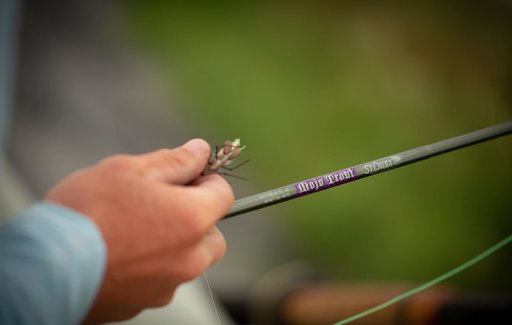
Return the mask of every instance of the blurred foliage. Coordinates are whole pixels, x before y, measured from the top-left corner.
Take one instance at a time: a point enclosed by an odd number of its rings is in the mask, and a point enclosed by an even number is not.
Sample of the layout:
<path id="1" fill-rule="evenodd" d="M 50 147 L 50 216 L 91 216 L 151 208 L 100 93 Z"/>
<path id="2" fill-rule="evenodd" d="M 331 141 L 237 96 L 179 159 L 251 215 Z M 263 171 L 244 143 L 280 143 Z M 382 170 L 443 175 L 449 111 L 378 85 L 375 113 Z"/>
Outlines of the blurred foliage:
<path id="1" fill-rule="evenodd" d="M 257 178 L 250 183 L 257 192 L 284 185 L 504 121 L 512 117 L 512 8 L 499 1 L 363 1 L 188 2 L 181 4 L 165 1 L 129 1 L 126 10 L 129 32 L 141 44 L 152 51 L 171 82 L 170 93 L 177 94 L 195 127 L 213 129 L 220 140 L 241 136 L 252 159 L 249 167 Z M 312 196 L 273 207 L 289 230 L 288 234 L 302 257 L 314 262 L 335 277 L 364 280 L 425 280 L 439 274 L 479 253 L 511 232 L 512 140 L 509 136 Z M 508 248 L 454 279 L 454 283 L 474 289 L 511 290 L 511 252 Z"/>

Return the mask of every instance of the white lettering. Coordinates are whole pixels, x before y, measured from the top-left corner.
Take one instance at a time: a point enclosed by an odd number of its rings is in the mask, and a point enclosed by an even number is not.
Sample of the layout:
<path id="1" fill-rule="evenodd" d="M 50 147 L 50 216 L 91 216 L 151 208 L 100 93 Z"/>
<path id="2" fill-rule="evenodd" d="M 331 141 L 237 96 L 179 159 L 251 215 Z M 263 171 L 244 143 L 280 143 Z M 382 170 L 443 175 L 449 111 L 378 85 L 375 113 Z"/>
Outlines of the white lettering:
<path id="1" fill-rule="evenodd" d="M 309 190 L 309 185 L 308 187 L 307 183 L 302 182 L 298 184 L 299 189 L 299 193 L 301 193 L 305 192 Z"/>
<path id="2" fill-rule="evenodd" d="M 396 165 L 402 160 L 399 156 L 392 156 L 381 160 L 374 161 L 368 164 L 363 165 L 363 169 L 365 174 L 371 174 L 379 172 L 379 171 L 394 167 Z"/>

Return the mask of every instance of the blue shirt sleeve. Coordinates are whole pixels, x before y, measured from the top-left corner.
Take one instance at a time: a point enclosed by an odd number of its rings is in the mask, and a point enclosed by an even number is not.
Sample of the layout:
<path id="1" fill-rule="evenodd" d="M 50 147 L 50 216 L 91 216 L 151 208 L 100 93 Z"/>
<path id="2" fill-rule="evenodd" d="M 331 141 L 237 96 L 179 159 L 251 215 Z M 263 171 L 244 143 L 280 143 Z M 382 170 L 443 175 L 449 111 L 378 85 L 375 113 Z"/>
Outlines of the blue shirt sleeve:
<path id="1" fill-rule="evenodd" d="M 66 208 L 53 204 L 42 202 L 36 204 L 21 214 L 0 225 L 0 324 L 77 324 L 81 322 L 90 308 L 101 283 L 105 266 L 106 250 L 101 234 L 94 223 L 78 213 Z"/>

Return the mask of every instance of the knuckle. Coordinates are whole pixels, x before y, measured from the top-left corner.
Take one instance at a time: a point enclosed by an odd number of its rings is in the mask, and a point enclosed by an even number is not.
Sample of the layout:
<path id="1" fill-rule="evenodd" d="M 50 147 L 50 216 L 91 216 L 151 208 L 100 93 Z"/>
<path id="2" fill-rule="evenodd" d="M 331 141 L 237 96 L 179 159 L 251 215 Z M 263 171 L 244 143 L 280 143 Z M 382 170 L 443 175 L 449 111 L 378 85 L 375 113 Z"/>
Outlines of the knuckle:
<path id="1" fill-rule="evenodd" d="M 221 258 L 225 255 L 227 248 L 227 243 L 223 235 L 219 232 L 220 233 L 219 248 L 218 252 L 219 252 L 217 260 Z"/>
<path id="2" fill-rule="evenodd" d="M 189 169 L 194 160 L 191 152 L 185 150 L 175 149 L 167 149 L 159 149 L 149 154 L 141 156 L 142 158 L 144 168 L 143 173 L 144 174 L 159 178 L 159 179 L 174 180 L 184 178 L 179 174 Z"/>
<path id="3" fill-rule="evenodd" d="M 234 196 L 233 192 L 231 188 L 223 178 L 220 184 L 218 190 L 210 192 L 210 196 L 208 201 L 210 210 L 215 216 L 220 217 L 226 214 L 229 210 L 233 204 L 234 200 Z"/>
<path id="4" fill-rule="evenodd" d="M 101 161 L 98 166 L 103 169 L 107 172 L 111 172 L 126 171 L 132 169 L 134 164 L 135 160 L 133 156 L 121 154 L 117 154 L 106 158 Z"/>
<path id="5" fill-rule="evenodd" d="M 181 275 L 184 281 L 189 281 L 194 279 L 202 273 L 203 273 L 207 266 L 206 259 L 199 254 L 193 254 L 186 263 L 183 264 L 181 268 Z"/>
<path id="6" fill-rule="evenodd" d="M 228 182 L 221 176 L 219 175 L 212 175 L 212 177 L 215 177 L 215 181 L 217 182 L 217 190 L 213 192 L 217 195 L 216 200 L 217 200 L 224 203 L 228 205 L 232 204 L 234 200 L 234 194 L 232 189 Z"/>
<path id="7" fill-rule="evenodd" d="M 198 204 L 194 209 L 194 213 L 191 213 L 184 221 L 184 225 L 185 229 L 190 235 L 193 239 L 197 239 L 201 237 L 205 234 L 208 229 L 210 223 L 209 218 L 210 213 L 206 207 L 202 206 L 202 204 Z"/>
<path id="8" fill-rule="evenodd" d="M 179 154 L 177 154 L 175 150 L 169 149 L 160 149 L 156 151 L 156 156 L 163 160 L 169 167 L 174 168 L 180 168 L 184 167 L 190 163 L 190 157 L 191 156 L 187 155 L 187 152 L 183 152 Z"/>
<path id="9" fill-rule="evenodd" d="M 220 201 L 222 204 L 221 209 L 226 213 L 230 209 L 233 204 L 235 199 L 233 191 L 231 187 L 226 183 L 225 190 L 223 191 L 223 195 L 221 200 Z"/>
<path id="10" fill-rule="evenodd" d="M 220 239 L 216 242 L 215 246 L 211 247 L 212 251 L 212 256 L 213 258 L 210 264 L 212 264 L 216 262 L 221 259 L 224 255 L 226 251 L 226 246 L 227 248 L 226 242 L 222 236 L 221 235 L 221 239 Z"/>
<path id="11" fill-rule="evenodd" d="M 199 207 L 206 216 L 218 218 L 225 214 L 231 207 L 234 201 L 234 195 L 231 187 L 224 178 L 219 175 L 210 175 L 206 177 L 212 177 L 212 179 L 209 186 L 202 191 L 201 192 L 201 206 Z"/>
<path id="12" fill-rule="evenodd" d="M 226 251 L 227 245 L 225 238 L 218 228 L 215 227 L 210 235 L 215 239 L 213 241 L 212 239 L 211 251 L 212 249 L 213 261 L 215 262 L 223 257 Z"/>
<path id="13" fill-rule="evenodd" d="M 222 258 L 226 250 L 226 243 L 224 238 L 220 232 L 217 231 L 213 234 L 208 234 L 211 236 L 215 236 L 214 240 L 210 239 L 208 245 L 202 244 L 194 249 L 183 264 L 182 263 L 181 271 L 183 278 L 187 281 L 195 278 L 205 271 L 210 266 Z"/>
<path id="14" fill-rule="evenodd" d="M 208 230 L 211 226 L 212 220 L 212 209 L 208 201 L 203 198 L 205 197 L 189 196 L 189 207 L 190 208 L 186 209 L 187 213 L 183 215 L 182 224 L 185 229 L 184 230 L 196 239 L 203 236 Z"/>
<path id="15" fill-rule="evenodd" d="M 221 176 L 221 191 L 219 191 L 223 200 L 221 201 L 224 201 L 228 203 L 228 204 L 232 204 L 234 200 L 234 194 L 232 189 L 228 182 L 223 178 Z"/>

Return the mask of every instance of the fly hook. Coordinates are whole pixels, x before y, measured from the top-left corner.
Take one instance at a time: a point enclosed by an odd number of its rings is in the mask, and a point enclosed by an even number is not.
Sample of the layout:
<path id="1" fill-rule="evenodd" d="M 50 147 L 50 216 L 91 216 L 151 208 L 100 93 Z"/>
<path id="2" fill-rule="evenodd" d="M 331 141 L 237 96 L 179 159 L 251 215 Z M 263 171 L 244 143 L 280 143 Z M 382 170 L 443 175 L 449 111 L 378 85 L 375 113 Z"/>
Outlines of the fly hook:
<path id="1" fill-rule="evenodd" d="M 208 162 L 208 163 L 203 172 L 204 176 L 213 173 L 217 173 L 222 175 L 231 176 L 237 178 L 244 179 L 244 178 L 234 175 L 218 171 L 221 169 L 225 169 L 230 171 L 235 169 L 243 165 L 250 160 L 247 160 L 234 167 L 226 167 L 229 165 L 239 156 L 242 151 L 246 146 L 241 147 L 241 141 L 238 137 L 232 141 L 226 140 L 222 146 L 215 146 L 215 153 L 212 153 L 211 157 Z"/>

